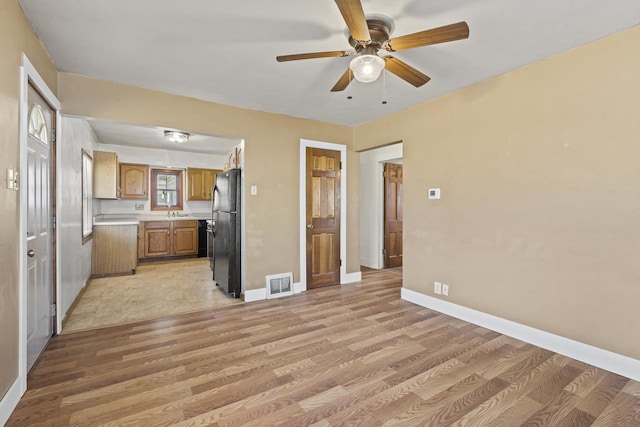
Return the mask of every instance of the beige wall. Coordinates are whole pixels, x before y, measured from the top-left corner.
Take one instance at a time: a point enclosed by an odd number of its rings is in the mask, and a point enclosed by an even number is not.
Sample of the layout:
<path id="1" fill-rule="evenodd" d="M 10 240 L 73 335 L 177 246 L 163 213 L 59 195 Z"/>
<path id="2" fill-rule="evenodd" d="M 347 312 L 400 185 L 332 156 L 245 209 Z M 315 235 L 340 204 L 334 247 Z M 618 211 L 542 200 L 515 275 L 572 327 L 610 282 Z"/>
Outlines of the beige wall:
<path id="1" fill-rule="evenodd" d="M 21 54 L 24 52 L 55 94 L 57 88 L 56 84 L 57 72 L 39 41 L 33 33 L 30 26 L 17 2 L 13 0 L 0 0 L 0 87 L 0 154 L 0 173 L 3 178 L 0 187 L 0 265 L 0 331 L 0 399 L 18 376 L 18 298 L 19 256 L 18 251 L 19 193 L 6 188 L 6 168 L 19 169 L 19 111 Z"/>
<path id="2" fill-rule="evenodd" d="M 269 274 L 293 272 L 295 281 L 299 280 L 299 148 L 300 138 L 329 142 L 351 146 L 353 135 L 352 128 L 274 114 L 242 109 L 64 73 L 60 73 L 59 82 L 62 113 L 146 125 L 177 128 L 200 133 L 245 138 L 245 178 L 247 186 L 258 185 L 258 196 L 246 195 L 246 264 L 247 268 L 246 289 L 265 288 L 264 276 Z M 348 240 L 347 273 L 359 271 L 358 255 L 358 179 L 359 169 L 358 154 L 348 151 Z"/>
<path id="3" fill-rule="evenodd" d="M 398 139 L 404 142 L 405 248 L 404 287 L 432 296 L 434 279 L 449 284 L 451 302 L 639 359 L 640 353 L 638 303 L 640 299 L 640 129 L 638 101 L 640 93 L 640 26 L 461 90 L 356 129 L 354 142 L 356 151 Z M 443 199 L 429 202 L 426 189 L 440 186 Z"/>

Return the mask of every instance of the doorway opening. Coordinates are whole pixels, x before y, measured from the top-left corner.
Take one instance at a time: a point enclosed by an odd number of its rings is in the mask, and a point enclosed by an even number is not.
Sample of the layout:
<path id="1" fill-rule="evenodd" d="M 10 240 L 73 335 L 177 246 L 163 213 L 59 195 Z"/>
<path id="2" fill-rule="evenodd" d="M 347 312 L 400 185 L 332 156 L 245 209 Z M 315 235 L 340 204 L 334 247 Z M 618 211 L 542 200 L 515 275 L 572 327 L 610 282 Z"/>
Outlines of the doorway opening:
<path id="1" fill-rule="evenodd" d="M 360 214 L 360 265 L 364 268 L 381 269 L 385 268 L 385 253 L 394 252 L 394 263 L 401 261 L 402 247 L 402 224 L 397 222 L 398 216 L 397 211 L 399 206 L 400 210 L 399 220 L 401 217 L 401 201 L 398 207 L 398 198 L 402 201 L 402 193 L 401 186 L 396 182 L 393 191 L 396 197 L 391 197 L 395 202 L 389 206 L 391 211 L 396 211 L 390 218 L 394 220 L 393 227 L 394 231 L 393 238 L 389 243 L 393 243 L 393 247 L 385 248 L 385 164 L 402 166 L 403 145 L 401 142 L 370 150 L 360 152 L 360 201 L 361 205 Z M 395 270 L 402 271 L 400 266 L 390 267 Z M 390 224 L 386 227 L 391 231 Z"/>
<path id="2" fill-rule="evenodd" d="M 300 142 L 300 191 L 299 195 L 300 205 L 300 226 L 299 230 L 300 242 L 300 281 L 294 284 L 294 293 L 305 291 L 308 289 L 309 278 L 307 276 L 307 224 L 307 210 L 311 208 L 307 206 L 307 148 L 317 148 L 323 150 L 339 151 L 339 160 L 342 164 L 337 184 L 343 197 L 339 198 L 338 204 L 335 208 L 339 215 L 339 244 L 337 247 L 339 251 L 339 283 L 344 284 L 358 281 L 362 278 L 360 272 L 346 274 L 346 268 L 347 262 L 346 255 L 347 251 L 346 224 L 346 214 L 347 204 L 346 200 L 347 180 L 347 147 L 344 145 L 301 139 Z"/>
<path id="3" fill-rule="evenodd" d="M 50 337 L 58 332 L 60 327 L 60 313 L 56 303 L 59 299 L 58 232 L 56 225 L 56 176 L 57 164 L 56 127 L 59 122 L 60 103 L 26 56 L 23 54 L 21 70 L 20 131 L 20 203 L 19 248 L 20 252 L 19 329 L 19 369 L 21 394 L 26 392 L 26 375 L 47 346 Z"/>

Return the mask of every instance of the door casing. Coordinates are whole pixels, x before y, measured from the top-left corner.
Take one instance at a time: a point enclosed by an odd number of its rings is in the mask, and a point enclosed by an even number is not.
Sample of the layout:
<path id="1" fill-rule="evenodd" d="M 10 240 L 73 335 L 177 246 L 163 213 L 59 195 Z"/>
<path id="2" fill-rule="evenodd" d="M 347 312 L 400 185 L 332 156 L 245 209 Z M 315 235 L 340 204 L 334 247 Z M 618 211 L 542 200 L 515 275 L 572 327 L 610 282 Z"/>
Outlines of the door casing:
<path id="1" fill-rule="evenodd" d="M 56 127 L 56 140 L 60 141 L 61 128 L 60 111 L 60 104 L 57 98 L 25 55 L 23 53 L 20 73 L 20 103 L 19 126 L 20 154 L 20 174 L 21 180 L 26 176 L 27 164 L 27 119 L 29 109 L 28 100 L 28 91 L 29 81 L 38 90 L 40 94 L 50 105 L 54 111 Z M 26 289 L 27 272 L 26 253 L 27 243 L 26 239 L 27 207 L 26 191 L 22 191 L 22 183 L 26 184 L 26 180 L 20 183 L 20 200 L 19 241 L 18 247 L 20 272 L 19 277 L 19 371 L 20 396 L 27 390 L 27 300 Z M 59 245 L 56 245 L 55 250 L 55 298 L 57 302 L 55 332 L 60 331 L 62 326 L 60 287 L 60 260 Z M 51 155 L 55 158 L 55 167 L 52 163 L 51 168 L 55 168 L 56 174 L 60 169 L 60 154 L 54 151 Z M 56 179 L 54 198 L 60 194 L 60 180 Z M 52 230 L 52 238 L 59 242 L 58 227 Z M 59 201 L 51 199 L 52 206 L 57 206 Z M 55 216 L 53 209 L 49 216 Z"/>

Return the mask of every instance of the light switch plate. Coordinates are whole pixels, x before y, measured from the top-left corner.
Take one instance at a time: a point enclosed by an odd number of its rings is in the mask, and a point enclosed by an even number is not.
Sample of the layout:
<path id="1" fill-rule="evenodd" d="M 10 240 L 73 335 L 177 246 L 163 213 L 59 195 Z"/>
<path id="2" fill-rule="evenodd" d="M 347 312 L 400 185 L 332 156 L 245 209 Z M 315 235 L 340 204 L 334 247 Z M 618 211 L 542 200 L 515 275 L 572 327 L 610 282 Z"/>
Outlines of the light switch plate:
<path id="1" fill-rule="evenodd" d="M 434 281 L 434 293 L 437 294 L 441 294 L 442 292 L 442 285 L 440 282 L 436 281 Z"/>
<path id="2" fill-rule="evenodd" d="M 7 189 L 13 190 L 14 188 L 15 180 L 14 182 L 14 177 L 15 171 L 12 169 L 7 169 L 6 174 Z"/>
<path id="3" fill-rule="evenodd" d="M 251 195 L 257 195 L 258 190 L 256 185 L 252 185 L 250 191 L 251 191 Z"/>

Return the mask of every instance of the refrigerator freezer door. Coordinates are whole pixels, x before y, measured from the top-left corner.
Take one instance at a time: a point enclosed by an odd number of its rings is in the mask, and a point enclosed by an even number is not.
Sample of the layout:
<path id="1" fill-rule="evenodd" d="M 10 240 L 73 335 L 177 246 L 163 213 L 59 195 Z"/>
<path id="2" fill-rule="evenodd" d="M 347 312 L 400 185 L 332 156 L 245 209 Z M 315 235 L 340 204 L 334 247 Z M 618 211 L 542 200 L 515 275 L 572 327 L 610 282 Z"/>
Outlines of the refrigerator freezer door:
<path id="1" fill-rule="evenodd" d="M 217 174 L 215 179 L 213 209 L 215 211 L 233 212 L 237 210 L 238 187 L 239 171 L 237 170 L 230 170 L 225 172 Z"/>

